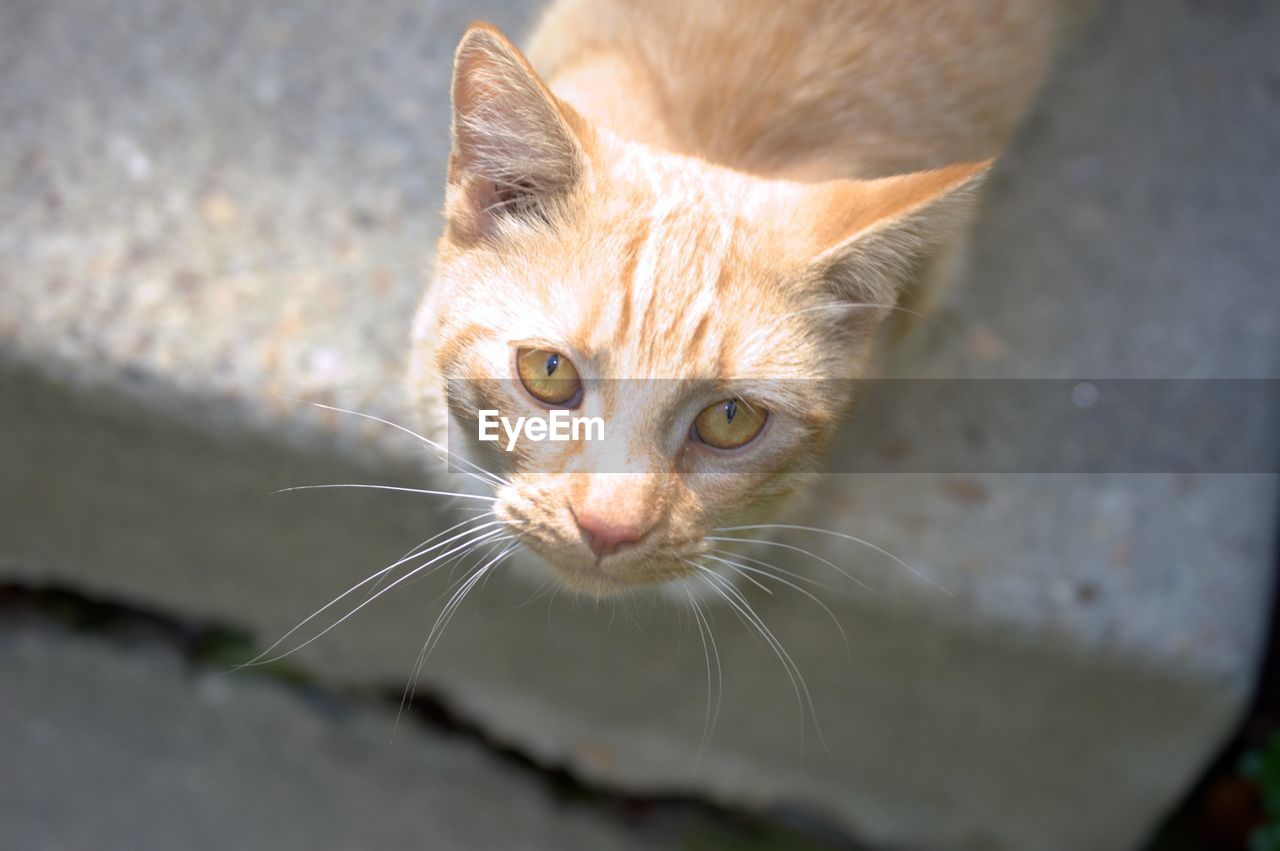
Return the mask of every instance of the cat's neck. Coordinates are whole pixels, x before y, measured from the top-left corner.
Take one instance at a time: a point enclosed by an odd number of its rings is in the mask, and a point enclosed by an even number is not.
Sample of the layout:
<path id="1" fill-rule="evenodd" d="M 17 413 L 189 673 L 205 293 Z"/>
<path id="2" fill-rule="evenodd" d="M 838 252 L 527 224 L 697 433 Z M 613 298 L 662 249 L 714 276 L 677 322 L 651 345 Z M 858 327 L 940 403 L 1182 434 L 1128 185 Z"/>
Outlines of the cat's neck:
<path id="1" fill-rule="evenodd" d="M 530 42 L 530 59 L 553 84 L 553 89 L 593 121 L 629 138 L 757 176 L 803 180 L 877 177 L 984 160 L 1002 151 L 1044 76 L 1065 7 L 1082 5 L 1088 0 L 987 0 L 949 3 L 935 0 L 708 0 L 561 0 L 552 4 Z"/>
<path id="2" fill-rule="evenodd" d="M 703 120 L 693 120 L 681 110 L 689 104 L 669 102 L 644 65 L 619 52 L 595 52 L 552 77 L 549 84 L 552 91 L 595 125 L 606 128 L 624 139 L 635 141 L 663 150 L 701 159 L 761 177 L 813 181 L 849 176 L 855 168 L 853 158 L 848 154 L 834 158 L 822 151 L 811 151 L 802 145 L 789 146 L 785 152 L 767 152 L 762 156 L 753 156 L 751 140 L 734 139 L 732 128 L 719 128 L 720 132 L 706 134 Z"/>

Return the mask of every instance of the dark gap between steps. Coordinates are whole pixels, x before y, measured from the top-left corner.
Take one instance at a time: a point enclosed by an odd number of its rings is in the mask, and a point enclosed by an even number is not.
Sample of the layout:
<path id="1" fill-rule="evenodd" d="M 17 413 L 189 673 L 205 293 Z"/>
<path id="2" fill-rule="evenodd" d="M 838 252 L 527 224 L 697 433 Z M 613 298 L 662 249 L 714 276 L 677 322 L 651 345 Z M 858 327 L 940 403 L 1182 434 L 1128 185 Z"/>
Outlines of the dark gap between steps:
<path id="1" fill-rule="evenodd" d="M 692 849 L 760 849 L 870 851 L 838 828 L 799 808 L 779 807 L 761 813 L 729 807 L 687 791 L 638 793 L 587 780 L 563 765 L 547 765 L 494 736 L 451 706 L 447 700 L 420 687 L 406 713 L 437 733 L 471 740 L 504 764 L 542 786 L 557 802 L 594 808 L 630 830 L 646 835 L 681 840 L 677 846 Z M 213 621 L 186 620 L 131 602 L 94 596 L 63 586 L 0 582 L 0 620 L 12 623 L 26 620 L 126 644 L 162 643 L 195 668 L 224 671 L 256 655 L 250 631 Z M 401 687 L 381 689 L 346 689 L 321 683 L 299 666 L 277 663 L 245 671 L 244 676 L 265 677 L 297 691 L 308 701 L 333 710 L 352 703 L 376 704 L 398 708 L 403 694 Z"/>

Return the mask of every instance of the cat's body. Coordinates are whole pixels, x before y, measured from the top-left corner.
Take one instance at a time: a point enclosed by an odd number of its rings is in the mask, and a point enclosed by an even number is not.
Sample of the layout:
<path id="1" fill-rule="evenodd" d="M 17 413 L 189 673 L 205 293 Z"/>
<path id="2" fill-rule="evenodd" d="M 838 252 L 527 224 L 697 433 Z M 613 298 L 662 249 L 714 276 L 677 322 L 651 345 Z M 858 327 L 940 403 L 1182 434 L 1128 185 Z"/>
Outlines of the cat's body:
<path id="1" fill-rule="evenodd" d="M 592 0 L 560 0 L 550 6 L 529 42 L 527 56 L 551 89 L 591 121 L 630 138 L 760 176 L 813 180 L 876 177 L 989 159 L 1000 154 L 1045 76 L 1056 32 L 1062 28 L 1057 0 Z"/>
<path id="2" fill-rule="evenodd" d="M 432 433 L 497 474 L 495 514 L 566 583 L 598 594 L 710 571 L 713 529 L 766 517 L 816 469 L 851 398 L 852 380 L 866 374 L 879 326 L 895 305 L 932 273 L 963 233 L 989 159 L 1001 151 L 1044 76 L 1059 12 L 1051 0 L 684 0 L 561 0 L 548 10 L 532 41 L 531 56 L 546 80 L 494 29 L 473 25 L 459 47 L 454 76 L 454 143 L 437 275 L 415 322 L 411 391 Z M 478 408 L 532 415 L 551 407 L 598 415 L 609 424 L 609 446 L 526 444 L 513 453 L 483 452 L 475 427 Z"/>

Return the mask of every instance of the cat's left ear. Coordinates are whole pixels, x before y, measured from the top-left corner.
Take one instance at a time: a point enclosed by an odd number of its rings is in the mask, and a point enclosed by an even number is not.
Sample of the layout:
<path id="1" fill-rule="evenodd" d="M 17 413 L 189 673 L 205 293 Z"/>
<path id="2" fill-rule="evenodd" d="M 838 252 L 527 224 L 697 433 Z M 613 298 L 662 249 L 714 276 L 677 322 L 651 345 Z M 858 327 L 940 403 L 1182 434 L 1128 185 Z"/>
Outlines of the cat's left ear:
<path id="1" fill-rule="evenodd" d="M 810 209 L 815 213 L 812 238 L 819 248 L 808 264 L 813 274 L 843 297 L 858 302 L 892 305 L 934 254 L 946 248 L 968 222 L 976 205 L 977 196 L 994 160 L 865 181 L 835 181 L 815 187 Z"/>
<path id="2" fill-rule="evenodd" d="M 451 223 L 474 235 L 490 234 L 503 216 L 550 218 L 556 204 L 577 186 L 589 166 L 585 147 L 591 140 L 591 126 L 544 85 L 522 54 L 500 32 L 487 24 L 473 23 L 463 36 L 455 57 L 453 84 L 453 145 L 449 162 L 447 214 Z"/>

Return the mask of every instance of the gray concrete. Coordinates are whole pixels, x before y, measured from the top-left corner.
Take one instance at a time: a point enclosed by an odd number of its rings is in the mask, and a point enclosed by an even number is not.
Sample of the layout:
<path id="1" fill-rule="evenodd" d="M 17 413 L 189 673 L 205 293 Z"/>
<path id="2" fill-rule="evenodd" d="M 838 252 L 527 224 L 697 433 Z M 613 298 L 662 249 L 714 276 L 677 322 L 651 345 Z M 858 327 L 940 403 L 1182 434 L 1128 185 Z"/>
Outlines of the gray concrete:
<path id="1" fill-rule="evenodd" d="M 6 847 L 29 849 L 379 849 L 402 848 L 633 849 L 658 847 L 583 807 L 555 801 L 537 779 L 514 773 L 480 746 L 427 733 L 411 720 L 400 723 L 391 748 L 394 713 L 350 702 L 309 700 L 270 681 L 193 671 L 161 645 L 146 641 L 131 647 L 7 623 L 0 626 L 0 675 L 6 694 L 0 705 L 0 759 L 8 770 L 0 789 L 0 816 Z"/>
<path id="2" fill-rule="evenodd" d="M 280 396 L 311 398 L 401 418 L 399 382 L 409 315 L 429 257 L 445 153 L 447 58 L 467 18 L 484 14 L 518 33 L 531 11 L 503 4 L 139 2 L 25 0 L 0 6 L 0 222 L 0 333 L 4 498 L 0 535 L 6 575 L 57 581 L 247 625 L 267 641 L 444 523 L 439 506 L 412 498 L 331 492 L 268 497 L 269 490 L 308 481 L 415 481 L 411 441 L 351 418 L 319 415 Z M 896 552 L 950 595 L 867 552 L 812 538 L 802 544 L 854 568 L 875 592 L 844 585 L 828 595 L 851 649 L 812 603 L 793 593 L 751 598 L 806 674 L 830 753 L 800 734 L 801 713 L 780 666 L 726 611 L 715 619 L 726 680 L 720 721 L 699 759 L 707 687 L 702 649 L 683 612 L 634 600 L 626 613 L 560 599 L 519 607 L 532 589 L 497 579 L 463 608 L 422 676 L 499 737 L 599 780 L 640 789 L 692 789 L 747 807 L 774 801 L 808 807 L 873 840 L 929 849 L 1130 849 L 1179 794 L 1235 721 L 1252 684 L 1264 631 L 1275 541 L 1276 482 L 1273 476 L 934 476 L 832 477 L 824 483 L 825 520 Z M 1067 57 L 1044 103 L 998 171 L 978 233 L 972 272 L 937 319 L 891 358 L 891 374 L 959 376 L 1280 376 L 1277 224 L 1280 220 L 1280 8 L 1265 3 L 1187 4 L 1117 2 Z M 388 596 L 297 656 L 313 671 L 336 682 L 403 683 L 448 584 L 440 577 Z M 899 411 L 905 446 L 929 436 L 910 411 Z"/>

